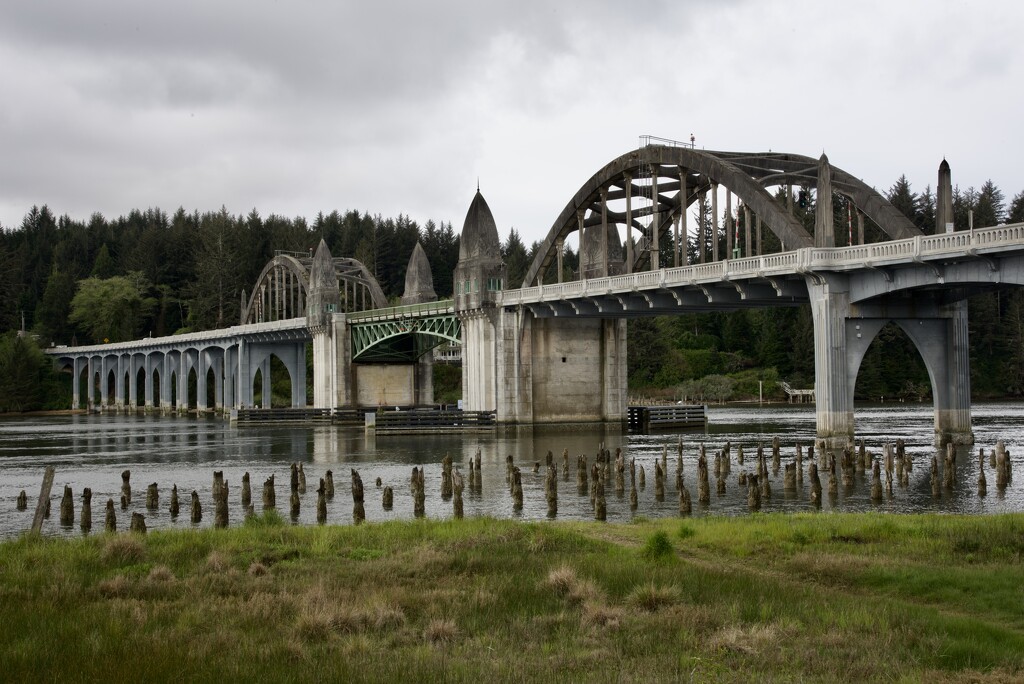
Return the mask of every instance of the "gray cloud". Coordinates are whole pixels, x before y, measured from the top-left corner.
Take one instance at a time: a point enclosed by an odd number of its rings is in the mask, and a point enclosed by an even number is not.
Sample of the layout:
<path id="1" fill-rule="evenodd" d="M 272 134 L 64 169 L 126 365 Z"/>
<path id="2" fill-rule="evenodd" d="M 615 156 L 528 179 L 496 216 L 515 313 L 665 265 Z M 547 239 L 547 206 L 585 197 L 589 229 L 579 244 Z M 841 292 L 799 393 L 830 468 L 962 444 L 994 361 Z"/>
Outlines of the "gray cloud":
<path id="1" fill-rule="evenodd" d="M 942 155 L 954 165 L 954 182 L 978 186 L 991 176 L 1009 198 L 1024 187 L 1015 157 L 1022 147 L 1016 121 L 1024 70 L 1017 35 L 1024 10 L 1012 2 L 815 3 L 811 2 L 449 2 L 139 2 L 8 2 L 0 7 L 0 151 L 0 225 L 15 226 L 33 203 L 82 219 L 95 210 L 113 217 L 135 207 L 248 210 L 312 217 L 319 210 L 356 209 L 461 223 L 478 176 L 503 233 L 514 224 L 528 240 L 540 239 L 576 189 L 603 164 L 633 147 L 644 132 L 678 139 L 696 133 L 699 145 L 720 149 L 782 149 L 816 155 L 824 148 L 835 163 L 883 189 L 905 172 L 918 191 L 931 182 Z"/>

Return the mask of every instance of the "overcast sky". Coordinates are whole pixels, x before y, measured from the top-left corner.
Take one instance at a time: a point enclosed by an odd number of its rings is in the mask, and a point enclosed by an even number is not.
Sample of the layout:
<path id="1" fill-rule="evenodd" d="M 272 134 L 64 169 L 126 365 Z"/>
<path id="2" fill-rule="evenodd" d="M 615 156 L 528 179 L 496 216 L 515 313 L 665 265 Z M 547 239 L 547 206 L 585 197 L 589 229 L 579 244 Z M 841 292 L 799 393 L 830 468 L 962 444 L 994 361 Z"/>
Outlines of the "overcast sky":
<path id="1" fill-rule="evenodd" d="M 1009 199 L 1024 189 L 1024 47 L 1024 2 L 929 0 L 844 1 L 704 0 L 587 2 L 295 1 L 4 0 L 0 5 L 0 226 L 16 227 L 33 204 L 85 221 L 96 210 L 111 219 L 134 208 L 191 209 L 315 217 L 318 211 L 351 210 L 452 222 L 459 231 L 478 181 L 504 237 L 513 226 L 529 241 L 542 239 L 573 194 L 600 166 L 636 147 L 642 134 L 688 140 L 708 149 L 828 154 L 831 161 L 883 191 L 905 173 L 917 192 L 934 183 L 943 156 L 952 166 L 954 184 L 967 188 L 992 179 Z"/>

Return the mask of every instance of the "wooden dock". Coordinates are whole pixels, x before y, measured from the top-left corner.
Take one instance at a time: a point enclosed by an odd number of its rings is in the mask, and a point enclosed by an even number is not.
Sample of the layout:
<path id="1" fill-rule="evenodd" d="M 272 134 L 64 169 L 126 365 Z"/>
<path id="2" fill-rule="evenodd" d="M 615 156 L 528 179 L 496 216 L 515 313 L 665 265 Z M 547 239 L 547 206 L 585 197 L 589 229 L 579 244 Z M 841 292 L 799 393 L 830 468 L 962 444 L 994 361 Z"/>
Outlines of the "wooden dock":
<path id="1" fill-rule="evenodd" d="M 815 403 L 815 389 L 793 389 L 788 383 L 783 381 L 778 383 L 787 395 L 789 403 Z"/>
<path id="2" fill-rule="evenodd" d="M 424 434 L 444 432 L 468 432 L 493 431 L 496 427 L 495 411 L 473 411 L 426 409 L 412 409 L 410 410 L 388 410 L 376 412 L 372 427 L 367 419 L 367 429 L 374 429 L 377 434 Z"/>
<path id="3" fill-rule="evenodd" d="M 658 406 L 628 406 L 628 431 L 645 433 L 653 431 L 671 429 L 705 429 L 707 424 L 706 405 L 681 404 Z"/>

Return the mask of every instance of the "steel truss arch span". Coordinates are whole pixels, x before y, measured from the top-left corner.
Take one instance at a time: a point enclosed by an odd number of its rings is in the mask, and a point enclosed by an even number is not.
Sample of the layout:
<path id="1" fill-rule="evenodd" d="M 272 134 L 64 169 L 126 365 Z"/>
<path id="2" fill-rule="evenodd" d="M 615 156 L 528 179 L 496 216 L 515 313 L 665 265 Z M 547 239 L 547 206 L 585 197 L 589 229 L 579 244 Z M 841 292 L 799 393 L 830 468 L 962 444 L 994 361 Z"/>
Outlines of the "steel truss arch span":
<path id="1" fill-rule="evenodd" d="M 650 252 L 656 230 L 659 241 L 668 239 L 673 223 L 682 211 L 715 186 L 721 186 L 732 192 L 790 249 L 814 246 L 813 236 L 765 188 L 788 183 L 816 186 L 820 161 L 801 155 L 778 153 L 751 153 L 698 150 L 687 146 L 651 144 L 620 156 L 595 173 L 576 193 L 559 215 L 542 244 L 523 282 L 523 288 L 537 285 L 556 259 L 559 247 L 570 234 L 604 225 L 630 226 L 640 234 L 631 270 L 637 270 L 650 263 Z M 847 172 L 832 165 L 832 191 L 851 198 L 860 211 L 894 240 L 923 234 L 881 195 Z M 607 202 L 626 199 L 640 203 L 630 207 L 630 217 L 623 211 L 612 211 Z M 654 215 L 658 220 L 645 225 L 637 219 Z M 686 193 L 680 192 L 685 182 Z"/>

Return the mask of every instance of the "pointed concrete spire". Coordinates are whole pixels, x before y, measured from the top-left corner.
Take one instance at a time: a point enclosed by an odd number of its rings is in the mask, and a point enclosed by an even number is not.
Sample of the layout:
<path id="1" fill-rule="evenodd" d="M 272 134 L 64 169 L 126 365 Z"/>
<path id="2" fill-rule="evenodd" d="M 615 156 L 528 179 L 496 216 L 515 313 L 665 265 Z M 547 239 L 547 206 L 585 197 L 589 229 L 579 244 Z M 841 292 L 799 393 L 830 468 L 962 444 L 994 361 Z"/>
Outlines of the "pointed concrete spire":
<path id="1" fill-rule="evenodd" d="M 307 321 L 310 326 L 317 326 L 326 324 L 333 313 L 339 311 L 340 303 L 340 293 L 337 274 L 330 251 L 325 241 L 321 239 L 315 254 L 309 275 L 309 285 L 307 301 Z"/>
<path id="2" fill-rule="evenodd" d="M 832 196 L 832 180 L 831 167 L 828 159 L 823 151 L 819 161 L 815 218 L 814 238 L 816 247 L 835 247 L 835 242 L 833 209 Z"/>
<path id="3" fill-rule="evenodd" d="M 402 298 L 402 305 L 417 304 L 438 300 L 433 286 L 432 273 L 428 259 L 421 244 L 417 242 L 408 263 L 405 282 L 405 289 Z"/>
<path id="4" fill-rule="evenodd" d="M 501 261 L 500 244 L 496 224 L 490 209 L 478 189 L 467 213 L 460 239 L 460 250 L 459 261 Z"/>
<path id="5" fill-rule="evenodd" d="M 325 241 L 322 238 L 316 250 L 310 272 L 310 290 L 320 287 L 330 287 L 337 288 L 337 275 L 333 262 L 333 258 Z"/>
<path id="6" fill-rule="evenodd" d="M 939 167 L 936 204 L 936 225 L 935 234 L 954 232 L 951 171 L 949 164 L 944 157 Z"/>

